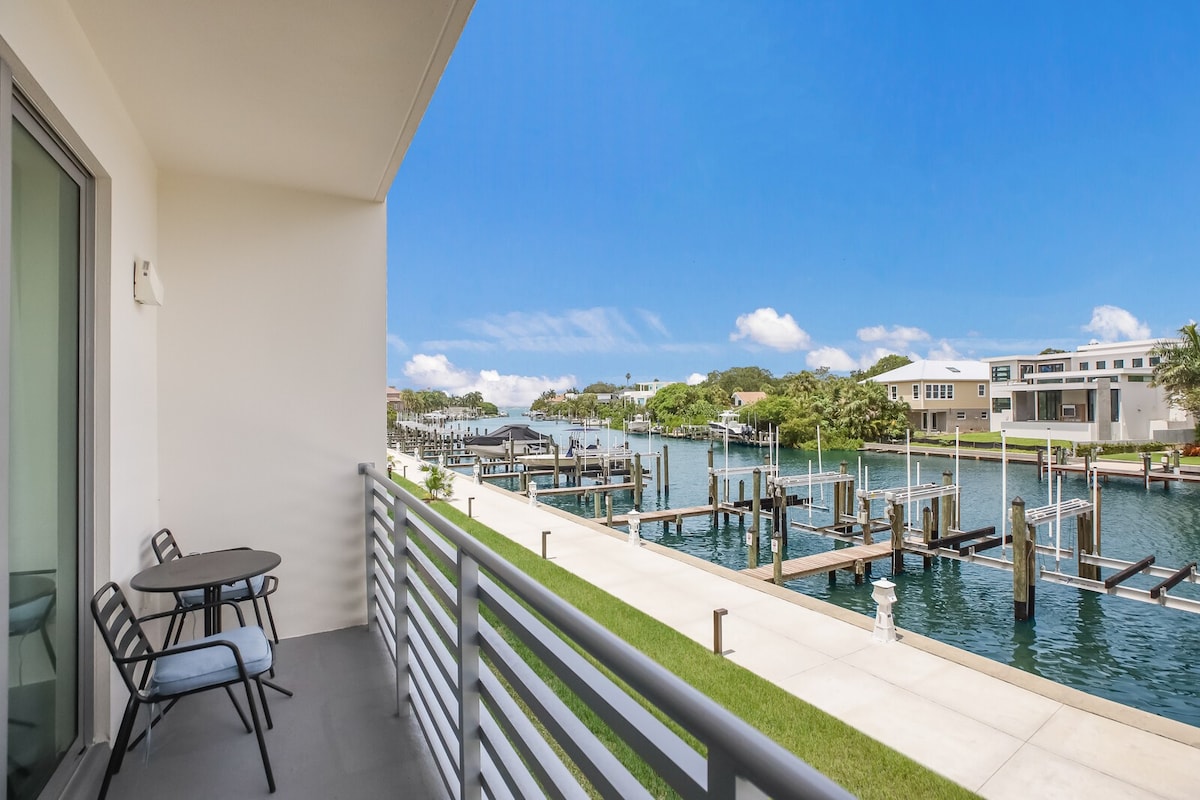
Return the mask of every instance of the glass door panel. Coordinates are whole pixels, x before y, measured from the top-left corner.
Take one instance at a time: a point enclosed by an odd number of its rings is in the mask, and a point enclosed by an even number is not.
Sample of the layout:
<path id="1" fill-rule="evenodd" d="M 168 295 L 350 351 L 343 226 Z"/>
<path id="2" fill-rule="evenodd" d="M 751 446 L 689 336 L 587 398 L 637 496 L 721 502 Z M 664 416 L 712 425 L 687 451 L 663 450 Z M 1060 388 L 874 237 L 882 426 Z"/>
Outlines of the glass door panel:
<path id="1" fill-rule="evenodd" d="M 36 798 L 78 733 L 78 625 L 77 614 L 79 502 L 80 244 L 82 187 L 18 120 L 12 124 L 12 196 L 11 293 L 7 334 L 10 353 L 8 559 L 10 574 L 8 659 L 9 665 L 7 782 L 9 798 Z"/>

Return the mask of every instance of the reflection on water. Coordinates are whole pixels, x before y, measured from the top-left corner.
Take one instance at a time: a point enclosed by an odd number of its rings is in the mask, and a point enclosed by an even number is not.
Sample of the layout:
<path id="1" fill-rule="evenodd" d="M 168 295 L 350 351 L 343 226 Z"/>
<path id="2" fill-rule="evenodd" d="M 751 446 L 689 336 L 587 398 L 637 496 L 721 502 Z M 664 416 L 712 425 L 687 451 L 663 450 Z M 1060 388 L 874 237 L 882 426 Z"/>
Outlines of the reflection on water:
<path id="1" fill-rule="evenodd" d="M 926 572 L 919 556 L 907 556 L 905 573 L 893 576 L 899 600 L 894 609 L 898 626 L 1075 688 L 1194 725 L 1200 725 L 1200 615 L 1048 583 L 1036 584 L 1036 619 L 1020 623 L 1013 621 L 1011 573 L 986 566 L 940 559 Z M 1154 553 L 1160 566 L 1176 567 L 1200 558 L 1200 487 L 1193 485 L 1145 490 L 1137 480 L 1116 479 L 1102 486 L 1103 554 L 1132 561 Z M 1032 507 L 1047 503 L 1047 482 L 1038 481 L 1034 465 L 1009 464 L 1007 501 L 1003 492 L 1001 464 L 961 460 L 962 529 L 999 525 L 1004 504 L 1019 495 Z M 749 567 L 744 525 L 736 519 L 713 526 L 708 516 L 685 519 L 682 532 L 673 525 L 643 524 L 641 537 L 734 569 Z M 668 439 L 671 485 L 668 493 L 655 494 L 653 481 L 644 496 L 642 510 L 703 505 L 707 501 L 707 443 Z M 868 474 L 871 488 L 904 486 L 907 472 L 905 457 L 884 454 L 826 453 L 822 466 L 829 471 L 845 460 L 852 475 Z M 823 574 L 787 583 L 789 588 L 874 617 L 869 582 L 857 587 L 847 575 L 831 587 Z M 830 550 L 832 541 L 791 529 L 785 559 Z M 783 451 L 782 473 L 797 476 L 818 469 L 815 453 Z M 912 462 L 914 484 L 918 463 L 922 481 L 940 481 L 942 472 L 956 469 L 952 459 L 927 457 Z M 764 450 L 736 445 L 728 449 L 729 467 L 762 464 Z M 595 508 L 572 497 L 543 498 L 556 507 L 591 518 Z M 1063 480 L 1063 499 L 1088 496 L 1084 479 L 1074 476 Z M 626 513 L 633 505 L 629 492 L 613 496 L 613 514 Z M 1186 582 L 1172 590 L 1172 595 L 1200 599 L 1200 587 Z M 1062 530 L 1064 548 L 1075 541 L 1073 519 Z M 874 578 L 890 574 L 890 560 L 874 563 Z M 627 436 L 634 450 L 647 451 L 646 436 Z M 1128 583 L 1145 589 L 1160 580 L 1142 575 Z M 789 519 L 809 521 L 810 510 L 792 508 Z M 718 467 L 725 466 L 726 450 L 717 442 L 714 460 Z M 828 512 L 811 511 L 814 524 L 829 524 Z M 829 506 L 832 501 L 813 488 L 816 504 Z M 769 547 L 763 546 L 759 563 L 770 563 Z M 1053 558 L 1042 556 L 1042 567 L 1053 570 Z M 1066 559 L 1062 571 L 1074 573 L 1074 562 Z M 555 433 L 554 422 L 534 426 Z M 663 440 L 655 436 L 653 449 L 661 452 Z M 739 496 L 736 478 L 729 493 Z M 745 497 L 752 492 L 746 478 Z M 1038 535 L 1047 542 L 1046 527 Z"/>

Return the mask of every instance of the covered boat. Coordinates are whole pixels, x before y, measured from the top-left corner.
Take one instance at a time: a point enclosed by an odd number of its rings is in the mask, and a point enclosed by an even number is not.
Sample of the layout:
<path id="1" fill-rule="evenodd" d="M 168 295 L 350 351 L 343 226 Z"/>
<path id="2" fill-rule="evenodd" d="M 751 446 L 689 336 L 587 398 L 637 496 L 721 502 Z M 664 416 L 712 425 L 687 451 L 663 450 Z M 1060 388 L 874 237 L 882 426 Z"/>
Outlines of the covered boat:
<path id="1" fill-rule="evenodd" d="M 485 434 L 464 437 L 464 445 L 467 450 L 481 457 L 502 458 L 517 456 L 540 454 L 549 452 L 553 444 L 553 438 L 549 435 L 534 430 L 527 424 L 507 424 Z"/>

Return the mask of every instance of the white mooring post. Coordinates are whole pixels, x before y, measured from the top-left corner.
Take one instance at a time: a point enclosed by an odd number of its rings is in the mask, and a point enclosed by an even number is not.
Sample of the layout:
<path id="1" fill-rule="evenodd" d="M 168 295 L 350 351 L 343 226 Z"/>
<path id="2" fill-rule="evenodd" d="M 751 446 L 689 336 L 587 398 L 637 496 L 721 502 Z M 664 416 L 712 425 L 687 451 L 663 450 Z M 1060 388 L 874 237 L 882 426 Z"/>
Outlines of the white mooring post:
<path id="1" fill-rule="evenodd" d="M 473 465 L 473 476 L 475 484 L 479 484 L 482 482 L 481 473 L 481 464 L 477 459 Z"/>
<path id="2" fill-rule="evenodd" d="M 629 512 L 628 517 L 629 536 L 628 543 L 631 547 L 640 547 L 640 514 L 636 509 Z"/>
<path id="3" fill-rule="evenodd" d="M 536 482 L 534 480 L 530 480 L 528 488 L 529 505 L 535 507 L 538 505 L 537 496 L 538 491 Z"/>
<path id="4" fill-rule="evenodd" d="M 876 641 L 885 643 L 895 641 L 897 638 L 893 621 L 892 605 L 898 600 L 895 591 L 895 584 L 884 577 L 871 583 L 874 587 L 872 597 L 877 604 L 877 610 L 873 638 Z"/>

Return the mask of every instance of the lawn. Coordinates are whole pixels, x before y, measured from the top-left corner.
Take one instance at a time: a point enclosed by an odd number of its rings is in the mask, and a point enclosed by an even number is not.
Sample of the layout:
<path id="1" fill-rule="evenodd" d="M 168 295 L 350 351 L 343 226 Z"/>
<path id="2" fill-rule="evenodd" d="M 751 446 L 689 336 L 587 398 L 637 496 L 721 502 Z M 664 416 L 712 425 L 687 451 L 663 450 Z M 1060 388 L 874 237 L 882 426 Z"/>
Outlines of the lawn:
<path id="1" fill-rule="evenodd" d="M 1131 453 L 1114 453 L 1110 454 L 1102 453 L 1097 457 L 1101 460 L 1110 460 L 1141 463 L 1143 454 L 1135 452 Z M 1189 457 L 1180 457 L 1180 464 L 1189 465 L 1200 465 L 1200 456 L 1193 456 Z M 1151 461 L 1153 466 L 1157 467 L 1161 466 L 1164 451 L 1159 451 L 1151 453 Z"/>
<path id="2" fill-rule="evenodd" d="M 765 733 L 854 794 L 863 798 L 969 798 L 974 794 L 736 664 L 715 654 L 678 632 L 487 527 L 445 503 L 435 503 L 435 508 L 544 586 L 683 679 Z M 405 481 L 397 481 L 413 490 L 417 487 Z M 655 789 L 651 791 L 657 796 L 671 796 Z M 612 747 L 624 761 L 620 746 Z"/>
<path id="3" fill-rule="evenodd" d="M 993 432 L 978 432 L 960 433 L 959 440 L 963 443 L 992 443 L 999 444 L 1001 440 L 1001 432 L 997 431 Z M 1027 446 L 1043 446 L 1047 443 L 1045 438 L 1018 437 L 1009 435 L 1006 439 L 1008 444 Z M 947 446 L 953 447 L 955 440 L 954 434 L 941 434 L 929 438 L 933 438 L 945 442 Z M 1051 439 L 1052 446 L 1070 448 L 1075 444 L 1069 440 L 1057 439 Z"/>

